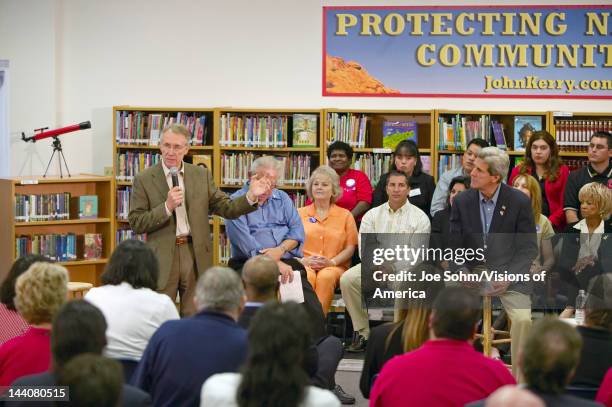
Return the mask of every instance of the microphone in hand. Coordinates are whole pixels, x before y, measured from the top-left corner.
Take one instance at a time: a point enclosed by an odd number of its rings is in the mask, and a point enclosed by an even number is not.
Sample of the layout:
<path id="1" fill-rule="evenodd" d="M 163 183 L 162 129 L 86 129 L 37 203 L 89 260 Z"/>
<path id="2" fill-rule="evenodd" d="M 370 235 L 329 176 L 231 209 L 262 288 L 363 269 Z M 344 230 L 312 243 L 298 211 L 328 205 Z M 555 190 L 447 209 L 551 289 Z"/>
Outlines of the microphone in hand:
<path id="1" fill-rule="evenodd" d="M 175 187 L 179 187 L 178 170 L 178 168 L 176 167 L 171 167 L 169 171 L 171 175 L 172 181 L 172 186 Z M 181 204 L 177 205 L 180 206 L 181 206 Z"/>

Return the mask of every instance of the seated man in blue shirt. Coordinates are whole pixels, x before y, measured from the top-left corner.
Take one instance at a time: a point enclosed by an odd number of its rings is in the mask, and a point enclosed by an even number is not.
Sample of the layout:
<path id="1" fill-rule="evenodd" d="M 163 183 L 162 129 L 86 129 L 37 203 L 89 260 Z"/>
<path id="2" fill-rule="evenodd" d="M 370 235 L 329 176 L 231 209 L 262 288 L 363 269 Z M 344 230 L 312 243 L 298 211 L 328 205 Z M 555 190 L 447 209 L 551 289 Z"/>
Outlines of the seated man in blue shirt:
<path id="1" fill-rule="evenodd" d="M 234 271 L 226 267 L 214 267 L 205 271 L 196 284 L 195 303 L 198 312 L 193 316 L 185 319 L 168 321 L 160 326 L 149 341 L 141 360 L 131 380 L 135 385 L 151 394 L 154 406 L 200 406 L 200 391 L 204 382 L 211 376 L 218 373 L 236 372 L 246 360 L 247 352 L 247 331 L 242 328 L 236 322 L 244 307 L 244 288 L 241 280 Z"/>
<path id="2" fill-rule="evenodd" d="M 303 256 L 304 231 L 302 221 L 290 197 L 284 192 L 275 188 L 279 174 L 282 170 L 281 163 L 272 156 L 263 156 L 253 161 L 250 171 L 252 175 L 268 178 L 273 187 L 268 193 L 259 196 L 257 210 L 233 220 L 225 220 L 226 233 L 231 243 L 231 258 L 228 265 L 235 270 L 240 272 L 244 263 L 250 258 L 263 253 L 277 263 L 281 276 L 281 284 L 292 280 L 292 270 L 300 271 L 306 310 L 311 318 L 313 338 L 318 338 L 326 334 L 324 317 L 321 305 L 312 287 L 308 281 L 305 268 L 297 259 Z M 234 199 L 247 193 L 249 187 L 248 183 L 242 189 L 234 193 L 230 198 Z"/>

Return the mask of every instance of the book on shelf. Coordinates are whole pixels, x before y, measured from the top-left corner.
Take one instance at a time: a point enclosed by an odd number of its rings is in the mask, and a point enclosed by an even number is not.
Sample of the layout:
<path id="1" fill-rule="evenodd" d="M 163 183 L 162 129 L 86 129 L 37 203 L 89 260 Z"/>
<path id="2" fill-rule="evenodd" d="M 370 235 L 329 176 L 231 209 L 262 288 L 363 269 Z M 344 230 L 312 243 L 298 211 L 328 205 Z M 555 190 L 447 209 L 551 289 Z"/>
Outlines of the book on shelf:
<path id="1" fill-rule="evenodd" d="M 418 146 L 418 129 L 416 121 L 384 121 L 382 130 L 383 134 L 383 148 L 387 148 L 394 149 L 401 141 L 408 140 L 413 140 Z"/>
<path id="2" fill-rule="evenodd" d="M 130 229 L 117 229 L 115 239 L 116 245 L 120 244 L 122 241 L 131 239 L 136 240 L 147 241 L 147 233 L 139 234 L 136 233 Z"/>
<path id="3" fill-rule="evenodd" d="M 287 147 L 288 135 L 288 125 L 289 119 L 288 115 L 257 114 L 235 113 L 225 113 L 220 116 L 219 139 L 220 146 L 264 147 L 277 148 Z"/>
<path id="4" fill-rule="evenodd" d="M 129 213 L 129 207 L 132 189 L 131 187 L 126 187 L 122 189 L 117 189 L 116 194 L 116 217 L 121 220 L 127 220 Z"/>
<path id="5" fill-rule="evenodd" d="M 231 185 L 243 185 L 249 180 L 249 170 L 252 162 L 261 155 L 248 152 L 242 153 L 223 153 L 221 156 L 221 176 L 222 184 Z M 294 186 L 304 186 L 310 175 L 311 169 L 311 154 L 291 154 L 288 156 L 276 156 L 275 158 L 280 161 L 282 170 L 278 177 L 277 185 L 281 186 L 285 185 Z"/>
<path id="6" fill-rule="evenodd" d="M 307 195 L 303 192 L 300 191 L 296 192 L 289 192 L 288 194 L 291 199 L 292 199 L 293 203 L 296 208 L 300 208 L 306 205 L 307 197 Z"/>
<path id="7" fill-rule="evenodd" d="M 202 166 L 210 170 L 211 171 L 213 170 L 212 163 L 212 155 L 203 154 L 201 155 L 193 155 L 192 158 L 192 164 Z"/>
<path id="8" fill-rule="evenodd" d="M 353 147 L 362 148 L 367 145 L 368 133 L 367 125 L 368 123 L 368 116 L 364 114 L 343 113 L 331 112 L 328 116 L 326 131 L 326 138 L 328 145 L 335 141 L 341 141 L 346 143 Z"/>
<path id="9" fill-rule="evenodd" d="M 47 234 L 25 235 L 17 236 L 15 240 L 15 257 L 17 258 L 32 254 L 36 254 L 44 256 L 54 261 L 72 261 L 77 259 L 77 234 L 67 233 L 69 234 Z"/>
<path id="10" fill-rule="evenodd" d="M 231 256 L 231 245 L 229 239 L 225 233 L 221 232 L 219 235 L 219 246 L 218 257 L 220 263 L 228 263 Z"/>
<path id="11" fill-rule="evenodd" d="M 530 136 L 536 131 L 542 130 L 542 116 L 514 116 L 514 151 L 525 151 L 525 148 Z"/>
<path id="12" fill-rule="evenodd" d="M 58 220 L 66 220 L 70 218 L 70 193 L 58 193 L 54 194 L 15 194 L 15 216 L 14 218 L 16 222 L 34 222 Z"/>
<path id="13" fill-rule="evenodd" d="M 497 121 L 493 120 L 492 119 L 491 124 L 493 135 L 492 144 L 503 150 L 507 150 L 507 144 L 505 136 L 504 128 L 503 124 Z"/>
<path id="14" fill-rule="evenodd" d="M 381 176 L 389 170 L 391 163 L 391 154 L 384 154 L 366 153 L 364 154 L 358 154 L 355 159 L 353 167 L 355 169 L 365 173 L 369 179 L 372 187 L 375 187 Z"/>
<path id="15" fill-rule="evenodd" d="M 438 165 L 438 178 L 439 180 L 443 173 L 449 170 L 456 168 L 461 165 L 461 160 L 462 156 L 459 154 L 445 155 L 440 155 Z"/>
<path id="16" fill-rule="evenodd" d="M 80 219 L 93 219 L 98 218 L 98 196 L 94 195 L 83 195 L 76 197 L 72 198 L 74 202 L 72 207 L 74 212 L 73 217 Z"/>
<path id="17" fill-rule="evenodd" d="M 314 114 L 293 114 L 292 147 L 317 147 L 317 121 L 318 115 Z"/>
<path id="18" fill-rule="evenodd" d="M 592 120 L 561 120 L 555 119 L 555 125 L 556 141 L 561 151 L 580 152 L 587 152 L 590 139 L 593 133 L 600 131 L 612 132 L 612 120 Z"/>
<path id="19" fill-rule="evenodd" d="M 196 146 L 201 146 L 207 144 L 207 124 L 206 113 L 198 112 L 180 112 L 152 113 L 137 111 L 116 111 L 116 142 L 120 145 L 125 144 L 148 145 L 157 146 L 159 142 L 163 129 L 175 123 L 179 123 L 184 125 L 192 135 L 191 141 L 191 145 Z"/>
<path id="20" fill-rule="evenodd" d="M 117 172 L 116 177 L 117 181 L 132 181 L 137 174 L 147 168 L 158 163 L 161 158 L 161 154 L 148 151 L 119 151 L 116 156 L 116 162 Z"/>
<path id="21" fill-rule="evenodd" d="M 589 162 L 587 158 L 561 158 L 561 163 L 568 166 L 571 172 L 572 171 L 576 170 L 587 166 Z"/>
<path id="22" fill-rule="evenodd" d="M 103 246 L 102 235 L 98 233 L 87 233 L 82 236 L 82 258 L 88 260 L 101 259 L 103 251 Z"/>
<path id="23" fill-rule="evenodd" d="M 481 138 L 488 141 L 491 139 L 491 120 L 489 115 L 482 115 L 476 120 L 468 120 L 471 118 L 456 114 L 450 117 L 440 116 L 438 120 L 438 136 L 439 142 L 437 147 L 441 150 L 449 150 L 453 151 L 458 150 L 462 151 L 466 149 L 469 142 L 475 138 Z"/>

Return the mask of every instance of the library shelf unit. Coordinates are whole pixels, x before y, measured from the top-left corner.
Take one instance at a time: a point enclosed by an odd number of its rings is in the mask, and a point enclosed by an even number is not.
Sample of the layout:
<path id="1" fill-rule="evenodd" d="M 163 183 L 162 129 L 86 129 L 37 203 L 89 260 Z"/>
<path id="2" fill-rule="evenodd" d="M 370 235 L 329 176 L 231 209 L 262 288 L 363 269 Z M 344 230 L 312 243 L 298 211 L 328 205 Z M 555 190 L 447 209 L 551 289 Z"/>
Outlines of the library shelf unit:
<path id="1" fill-rule="evenodd" d="M 417 145 L 422 158 L 429 157 L 429 173 L 433 175 L 435 171 L 435 164 L 432 158 L 433 146 L 431 134 L 434 128 L 434 110 L 396 110 L 340 109 L 325 109 L 324 118 L 323 136 L 321 141 L 322 147 L 322 153 L 327 163 L 327 147 L 334 141 L 343 141 L 352 146 L 354 151 L 353 168 L 360 169 L 366 173 L 374 185 L 380 176 L 387 171 L 392 150 L 383 146 L 383 129 L 386 122 L 415 122 L 417 131 Z M 375 164 L 376 160 L 383 160 L 384 165 Z M 357 161 L 361 164 L 356 166 Z"/>
<path id="2" fill-rule="evenodd" d="M 129 199 L 133 178 L 137 173 L 158 162 L 162 158 L 159 149 L 159 138 L 164 127 L 172 122 L 186 124 L 195 135 L 192 139 L 189 151 L 185 157 L 185 161 L 200 163 L 212 169 L 214 153 L 213 132 L 214 109 L 207 108 L 179 107 L 148 107 L 123 105 L 113 107 L 113 176 L 116 186 L 113 192 L 113 197 L 117 211 L 111 215 L 114 226 L 113 247 L 129 236 L 144 239 L 144 236 L 124 235 L 131 232 L 127 218 L 129 211 Z"/>
<path id="3" fill-rule="evenodd" d="M 78 236 L 87 233 L 97 233 L 102 235 L 102 257 L 98 259 L 81 259 L 57 262 L 68 269 L 71 281 L 87 282 L 99 286 L 101 275 L 114 247 L 114 224 L 112 220 L 114 215 L 114 187 L 113 178 L 83 174 L 65 178 L 47 177 L 19 177 L 0 179 L 0 207 L 5 219 L 0 224 L 0 280 L 1 282 L 16 258 L 17 252 L 16 241 L 17 237 L 45 234 L 74 234 Z M 16 195 L 23 195 L 62 194 L 60 193 L 70 193 L 71 198 L 86 195 L 96 195 L 98 199 L 98 217 L 94 219 L 71 219 L 22 222 L 16 220 Z M 77 254 L 82 254 L 78 243 L 77 243 Z M 71 217 L 78 216 L 74 212 Z"/>
<path id="4" fill-rule="evenodd" d="M 488 141 L 495 137 L 491 128 L 491 122 L 497 122 L 501 124 L 506 144 L 506 151 L 511 159 L 511 169 L 517 158 L 525 155 L 524 150 L 514 150 L 514 143 L 515 121 L 517 117 L 525 116 L 529 116 L 533 117 L 541 123 L 541 129 L 550 131 L 550 117 L 549 112 L 541 111 L 488 111 L 436 110 L 435 116 L 435 128 L 433 136 L 434 150 L 434 155 L 433 160 L 436 164 L 436 180 L 449 167 L 460 164 L 460 156 L 464 152 L 462 148 L 444 148 L 448 147 L 449 137 L 443 142 L 441 139 L 445 130 L 444 123 L 449 127 L 453 127 L 453 123 L 463 120 L 467 122 L 476 122 L 487 125 L 486 130 L 481 130 L 477 124 L 476 137 L 484 138 Z M 466 133 L 469 131 L 463 126 L 459 126 Z"/>
<path id="5" fill-rule="evenodd" d="M 214 177 L 216 184 L 226 192 L 230 194 L 241 188 L 246 180 L 250 164 L 254 158 L 263 155 L 272 155 L 285 161 L 285 170 L 276 188 L 286 191 L 293 199 L 305 201 L 305 182 L 312 171 L 322 163 L 323 112 L 319 109 L 278 109 L 220 108 L 215 111 L 214 141 Z M 223 219 L 214 215 L 213 236 L 213 246 L 218 248 L 214 258 L 216 263 L 225 264 L 229 256 L 229 242 L 225 235 Z M 295 140 L 297 136 L 294 132 L 296 121 L 305 116 L 315 123 L 316 135 L 308 146 L 296 146 Z M 261 128 L 268 128 L 267 132 Z"/>

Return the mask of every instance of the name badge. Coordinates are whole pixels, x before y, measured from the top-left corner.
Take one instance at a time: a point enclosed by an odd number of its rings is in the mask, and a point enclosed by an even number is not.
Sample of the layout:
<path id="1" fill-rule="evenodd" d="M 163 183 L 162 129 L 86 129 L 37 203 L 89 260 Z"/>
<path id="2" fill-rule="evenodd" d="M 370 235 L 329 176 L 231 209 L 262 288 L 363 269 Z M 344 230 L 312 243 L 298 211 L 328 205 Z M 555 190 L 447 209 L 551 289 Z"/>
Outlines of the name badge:
<path id="1" fill-rule="evenodd" d="M 421 193 L 420 188 L 413 188 L 415 189 L 411 189 L 409 193 L 409 197 L 413 197 L 421 195 Z"/>
<path id="2" fill-rule="evenodd" d="M 354 187 L 356 183 L 355 179 L 350 178 L 352 179 L 347 179 L 346 182 L 346 187 L 350 188 Z"/>

